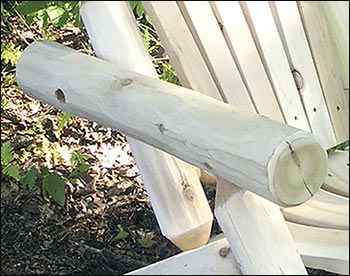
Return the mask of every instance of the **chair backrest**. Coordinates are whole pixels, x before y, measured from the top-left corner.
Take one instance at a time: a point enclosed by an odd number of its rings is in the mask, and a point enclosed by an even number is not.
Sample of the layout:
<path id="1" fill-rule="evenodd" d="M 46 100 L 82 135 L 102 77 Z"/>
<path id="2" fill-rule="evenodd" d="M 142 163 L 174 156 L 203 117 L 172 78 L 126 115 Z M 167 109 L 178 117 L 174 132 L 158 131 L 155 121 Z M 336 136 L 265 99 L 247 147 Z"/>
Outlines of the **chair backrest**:
<path id="1" fill-rule="evenodd" d="M 175 2 L 145 1 L 144 6 L 158 34 L 183 85 L 252 112 L 257 113 L 313 133 L 327 149 L 347 140 L 349 136 L 348 67 L 349 56 L 348 51 L 348 3 L 342 2 L 332 4 L 326 3 L 283 1 L 268 2 L 254 1 L 241 2 L 235 1 L 198 1 L 194 2 L 188 1 Z M 335 11 L 339 4 L 345 7 L 344 12 L 336 16 Z"/>

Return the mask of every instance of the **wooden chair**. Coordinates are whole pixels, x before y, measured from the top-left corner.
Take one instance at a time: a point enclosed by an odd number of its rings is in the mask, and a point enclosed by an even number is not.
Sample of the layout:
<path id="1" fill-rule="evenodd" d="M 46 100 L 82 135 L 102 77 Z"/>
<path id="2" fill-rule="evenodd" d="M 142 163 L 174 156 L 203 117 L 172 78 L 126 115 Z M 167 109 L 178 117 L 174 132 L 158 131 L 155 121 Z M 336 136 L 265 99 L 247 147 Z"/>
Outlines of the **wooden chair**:
<path id="1" fill-rule="evenodd" d="M 143 3 L 183 86 L 245 110 L 314 134 L 325 150 L 349 139 L 349 114 L 348 91 L 349 83 L 348 60 L 348 2 L 237 2 L 233 1 L 217 2 L 174 2 L 152 1 Z M 200 171 L 182 161 L 133 139 L 128 139 L 163 234 L 185 252 L 162 261 L 129 273 L 129 275 L 194 274 L 212 275 L 241 274 L 307 274 L 304 265 L 344 274 L 349 274 L 349 179 L 348 174 L 349 152 L 336 152 L 328 156 L 328 175 L 322 187 L 305 202 L 292 207 L 275 204 L 265 193 L 242 189 L 218 176 L 216 180 L 216 198 L 215 215 L 223 231 L 223 235 L 208 242 L 213 217 L 199 180 Z M 81 14 L 97 56 L 125 68 L 152 77 L 156 76 L 127 2 L 89 2 L 82 2 Z M 128 86 L 131 79 L 125 78 L 117 85 Z M 253 152 L 259 149 L 246 147 L 238 150 Z M 204 162 L 202 168 L 210 171 L 213 166 Z M 17 69 L 19 77 L 25 75 L 19 64 Z M 164 125 L 157 125 L 161 134 L 166 130 Z M 252 179 L 260 177 L 251 175 Z"/>

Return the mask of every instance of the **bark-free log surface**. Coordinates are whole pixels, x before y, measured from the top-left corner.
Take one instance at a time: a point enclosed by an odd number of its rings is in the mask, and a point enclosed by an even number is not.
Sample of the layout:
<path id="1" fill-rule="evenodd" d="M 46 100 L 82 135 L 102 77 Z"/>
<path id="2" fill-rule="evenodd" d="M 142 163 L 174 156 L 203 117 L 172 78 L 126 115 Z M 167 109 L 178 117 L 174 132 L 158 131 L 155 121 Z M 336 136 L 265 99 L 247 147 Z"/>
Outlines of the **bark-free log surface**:
<path id="1" fill-rule="evenodd" d="M 329 159 L 328 173 L 325 182 L 322 186 L 322 188 L 330 192 L 349 198 L 349 150 L 341 151 L 338 150 L 329 154 Z"/>
<path id="2" fill-rule="evenodd" d="M 297 205 L 310 198 L 319 188 L 323 182 L 327 172 L 327 154 L 312 134 L 298 129 L 254 114 L 250 114 L 234 107 L 187 89 L 122 69 L 116 65 L 78 52 L 50 41 L 35 42 L 24 51 L 17 65 L 17 82 L 24 91 L 41 101 L 51 104 L 60 109 L 120 130 L 132 137 L 154 146 L 236 184 L 283 206 Z M 188 197 L 192 197 L 189 190 Z"/>
<path id="3" fill-rule="evenodd" d="M 198 177 L 198 172 L 194 167 L 168 154 L 148 145 L 131 138 L 127 138 L 141 175 L 144 185 L 149 197 L 163 235 L 183 250 L 199 247 L 207 243 L 211 230 L 213 215 Z M 151 77 L 157 78 L 157 74 L 147 53 L 128 2 L 122 1 L 83 1 L 80 12 L 94 49 L 97 56 L 120 66 Z M 190 189 L 192 197 L 186 196 Z M 101 91 L 97 90 L 96 95 Z"/>
<path id="4" fill-rule="evenodd" d="M 127 273 L 127 275 L 203 275 L 243 275 L 239 268 L 239 263 L 232 255 L 232 250 L 229 246 L 228 241 L 221 234 L 215 237 L 215 241 L 212 241 L 207 245 L 200 248 L 188 251 L 169 258 L 140 269 Z M 305 266 L 324 270 L 345 275 L 349 275 L 349 231 L 325 228 L 312 227 L 288 222 L 288 228 L 294 238 L 296 247 L 301 256 Z"/>

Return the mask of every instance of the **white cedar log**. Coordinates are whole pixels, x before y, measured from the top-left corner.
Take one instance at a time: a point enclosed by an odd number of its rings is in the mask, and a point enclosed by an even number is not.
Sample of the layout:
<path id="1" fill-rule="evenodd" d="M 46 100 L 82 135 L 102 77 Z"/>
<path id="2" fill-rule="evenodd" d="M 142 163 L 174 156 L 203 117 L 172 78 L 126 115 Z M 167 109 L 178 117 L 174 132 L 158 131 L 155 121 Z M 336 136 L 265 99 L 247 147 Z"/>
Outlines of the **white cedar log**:
<path id="1" fill-rule="evenodd" d="M 338 150 L 329 154 L 328 163 L 329 164 L 328 169 L 328 173 L 325 182 L 322 186 L 322 188 L 330 192 L 349 198 L 349 150 L 342 151 Z"/>
<path id="2" fill-rule="evenodd" d="M 161 261 L 125 274 L 127 275 L 242 275 L 238 262 L 236 261 L 228 244 L 226 239 L 221 237 L 221 238 L 206 245 L 196 249 L 181 253 Z"/>
<path id="3" fill-rule="evenodd" d="M 332 272 L 347 275 L 349 275 L 349 230 L 344 230 L 325 228 L 314 227 L 288 222 L 288 227 L 293 238 L 297 249 L 301 255 L 305 266 L 319 269 L 323 269 Z"/>
<path id="4" fill-rule="evenodd" d="M 338 36 L 341 32 L 335 32 L 336 27 L 330 24 L 322 1 L 318 2 L 310 1 L 298 1 L 298 5 L 304 28 L 308 41 L 321 85 L 327 105 L 330 116 L 338 143 L 343 142 L 349 138 L 349 103 L 345 93 L 349 88 L 342 78 L 342 65 L 339 60 L 336 50 L 338 46 L 334 45 L 339 41 L 335 41 L 333 37 L 336 33 Z M 340 10 L 339 15 L 344 14 Z M 347 25 L 343 21 L 342 24 Z"/>
<path id="5" fill-rule="evenodd" d="M 216 205 L 216 216 L 220 225 L 228 239 L 235 257 L 239 262 L 243 273 L 269 273 L 287 271 L 292 274 L 306 274 L 305 269 L 301 259 L 295 248 L 294 242 L 286 226 L 281 211 L 271 206 L 271 210 L 266 206 L 275 204 L 258 197 L 254 197 L 250 192 L 237 188 L 237 191 L 243 192 L 248 195 L 244 197 L 224 196 L 233 185 L 218 179 L 220 183 L 216 189 L 221 198 L 216 200 L 223 204 Z M 188 52 L 196 47 L 193 40 L 198 44 L 203 58 L 207 63 L 208 67 L 214 76 L 215 81 L 229 103 L 233 105 L 238 105 L 250 112 L 254 112 L 250 105 L 245 104 L 246 100 L 245 89 L 237 94 L 237 89 L 242 87 L 242 81 L 237 70 L 228 70 L 232 73 L 228 76 L 223 70 L 224 67 L 217 64 L 218 60 L 226 64 L 223 60 L 233 59 L 227 51 L 227 44 L 221 38 L 223 36 L 208 2 L 199 1 L 194 5 L 181 3 L 182 15 L 179 11 L 174 2 L 145 2 L 146 9 L 156 29 L 170 56 L 171 62 L 174 56 L 176 61 L 174 65 L 176 70 L 187 71 L 186 80 L 195 91 L 202 86 L 200 80 L 207 81 L 207 76 L 198 72 L 204 72 L 205 64 L 196 62 L 196 66 L 191 62 L 187 62 L 191 57 Z M 253 243 L 250 235 L 241 235 L 241 232 L 246 232 L 247 224 L 252 229 L 260 229 L 254 232 L 254 240 L 259 242 Z M 208 25 L 203 28 L 202 13 L 204 13 Z M 276 244 L 276 237 L 283 239 L 283 243 Z M 275 244 L 274 250 L 267 250 L 271 244 Z M 265 260 L 270 260 L 267 272 Z M 211 96 L 214 92 L 200 91 Z M 261 211 L 261 205 L 265 205 L 264 212 Z M 259 214 L 259 219 L 250 214 Z M 191 47 L 180 47 L 180 42 L 182 46 L 191 45 Z M 279 252 L 279 258 L 276 258 L 276 252 Z M 193 39 L 189 33 L 190 28 L 193 36 Z M 235 232 L 231 231 L 232 228 L 238 230 Z M 182 81 L 182 74 L 178 76 Z M 201 13 L 196 13 L 197 8 Z M 183 14 L 187 22 L 182 18 Z M 226 53 L 223 57 L 220 53 Z M 220 98 L 218 94 L 214 98 Z M 270 229 L 274 229 L 273 235 Z M 212 50 L 216 49 L 217 53 Z M 235 206 L 232 208 L 227 206 Z"/>
<path id="6" fill-rule="evenodd" d="M 198 177 L 198 173 L 194 167 L 164 152 L 127 136 L 127 138 L 141 175 L 144 185 L 149 197 L 163 235 L 183 250 L 199 247 L 207 243 L 210 234 L 213 216 L 204 192 Z M 80 12 L 94 49 L 97 56 L 127 69 L 152 77 L 157 78 L 157 74 L 147 53 L 128 2 L 122 1 L 83 1 Z M 98 95 L 102 91 L 96 90 L 94 94 Z M 187 196 L 190 189 L 191 197 Z M 150 103 L 144 102 L 145 106 Z"/>
<path id="7" fill-rule="evenodd" d="M 311 199 L 304 203 L 298 206 L 286 208 L 282 208 L 285 218 L 289 221 L 294 222 L 306 225 L 322 227 L 328 228 L 348 230 L 349 228 L 349 198 L 337 195 L 326 191 L 321 188 Z"/>
<path id="8" fill-rule="evenodd" d="M 252 193 L 228 184 L 225 181 L 218 179 L 215 206 L 215 214 L 236 258 L 244 275 L 254 275 L 258 274 L 263 275 L 303 275 L 307 274 L 303 263 L 297 252 L 293 241 L 289 232 L 285 221 L 278 205 L 272 203 Z"/>
<path id="9" fill-rule="evenodd" d="M 237 260 L 232 256 L 232 252 L 227 240 L 221 233 L 212 240 L 208 245 L 176 255 L 172 257 L 128 273 L 125 275 L 221 275 L 242 275 Z M 301 256 L 305 266 L 324 270 L 340 274 L 349 275 L 349 230 L 343 230 L 313 227 L 287 222 L 288 228 L 292 235 L 295 241 L 296 247 Z"/>
<path id="10" fill-rule="evenodd" d="M 154 146 L 225 179 L 232 181 L 236 184 L 283 206 L 298 205 L 313 196 L 319 189 L 327 173 L 327 156 L 314 135 L 301 130 L 239 109 L 188 89 L 123 69 L 112 63 L 83 54 L 51 41 L 33 42 L 22 54 L 17 65 L 17 82 L 24 91 L 35 98 L 63 110 L 117 129 L 134 138 Z M 191 189 L 187 189 L 186 194 L 189 198 L 194 198 Z"/>

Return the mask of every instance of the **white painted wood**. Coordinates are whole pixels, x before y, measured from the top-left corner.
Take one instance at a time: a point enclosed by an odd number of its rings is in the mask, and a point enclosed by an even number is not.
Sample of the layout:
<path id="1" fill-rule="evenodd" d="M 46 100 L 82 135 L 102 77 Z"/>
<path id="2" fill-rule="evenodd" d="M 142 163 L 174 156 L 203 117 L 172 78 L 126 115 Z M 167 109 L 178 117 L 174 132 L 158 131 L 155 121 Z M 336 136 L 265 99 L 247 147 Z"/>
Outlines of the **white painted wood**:
<path id="1" fill-rule="evenodd" d="M 298 91 L 295 84 L 289 64 L 272 15 L 269 5 L 267 1 L 247 1 L 242 3 L 242 8 L 248 20 L 249 25 L 260 54 L 274 90 L 287 123 L 295 127 L 308 131 L 310 131 L 310 129 L 306 115 L 302 105 Z"/>
<path id="2" fill-rule="evenodd" d="M 303 262 L 306 266 L 321 269 L 340 274 L 349 275 L 349 231 L 336 229 L 322 228 L 307 226 L 288 222 L 288 227 L 295 241 L 295 244 L 302 257 Z"/>
<path id="3" fill-rule="evenodd" d="M 279 121 L 285 122 L 278 103 L 258 53 L 248 26 L 246 22 L 238 1 L 213 1 L 211 3 L 218 20 L 223 26 L 222 30 L 227 44 L 241 72 L 242 76 L 251 95 L 259 114 L 260 114 Z"/>
<path id="4" fill-rule="evenodd" d="M 322 186 L 322 188 L 328 191 L 339 195 L 344 196 L 349 198 L 349 150 L 341 151 L 337 150 L 329 155 L 328 169 L 328 173 L 325 182 Z"/>
<path id="5" fill-rule="evenodd" d="M 346 88 L 349 93 L 349 1 L 320 1 L 319 4 L 324 6 L 325 18 L 328 23 L 327 25 L 330 29 L 330 33 L 333 39 L 334 43 L 334 48 L 333 50 L 337 56 L 338 61 L 341 65 L 341 75 L 343 83 L 344 88 Z"/>
<path id="6" fill-rule="evenodd" d="M 338 143 L 344 142 L 345 140 L 349 139 L 349 104 L 346 98 L 344 91 L 346 89 L 341 78 L 341 66 L 340 66 L 335 52 L 334 43 L 332 35 L 333 29 L 327 21 L 324 6 L 317 2 L 309 1 L 299 1 L 298 5 L 303 24 L 317 71 L 326 102 Z"/>
<path id="7" fill-rule="evenodd" d="M 205 63 L 186 23 L 175 1 L 142 1 L 143 5 L 152 22 L 163 45 L 166 50 L 181 82 L 184 87 L 190 88 L 206 94 L 216 99 L 221 100 L 222 98 L 208 69 Z"/>
<path id="8" fill-rule="evenodd" d="M 299 254 L 297 252 L 292 238 L 289 232 L 282 214 L 278 206 L 248 191 L 242 190 L 219 179 L 217 185 L 215 210 L 215 214 L 236 258 L 240 265 L 243 274 L 248 275 L 276 275 L 280 274 L 293 275 L 302 275 L 307 274 Z"/>
<path id="9" fill-rule="evenodd" d="M 305 274 L 306 272 L 300 258 L 295 249 L 294 244 L 286 226 L 275 230 L 279 236 L 285 238 L 283 250 L 279 254 L 280 258 L 275 258 L 275 251 L 266 251 L 266 244 L 275 244 L 275 238 L 276 234 L 272 236 L 267 236 L 263 231 L 255 233 L 255 240 L 262 240 L 265 242 L 251 244 L 250 236 L 245 236 L 239 241 L 242 243 L 231 243 L 232 248 L 243 246 L 247 246 L 251 251 L 260 252 L 264 252 L 265 258 L 262 259 L 258 254 L 248 256 L 253 258 L 251 264 L 246 262 L 242 264 L 243 270 L 248 271 L 254 270 L 260 272 L 265 272 L 259 266 L 267 259 L 271 260 L 276 259 L 269 271 L 279 271 L 281 270 Z M 217 53 L 216 55 L 211 45 L 206 44 L 209 38 L 214 41 L 220 38 L 220 31 L 218 31 L 218 27 L 213 29 L 207 37 L 203 29 L 197 32 L 203 22 L 200 20 L 200 16 L 196 12 L 196 8 L 187 2 L 180 4 L 183 13 L 191 28 L 192 33 L 200 46 L 204 60 L 210 62 L 206 50 L 211 54 L 212 62 L 217 62 L 215 58 L 221 59 L 221 64 L 214 66 L 210 65 L 212 75 L 229 78 L 223 72 L 224 60 L 230 58 L 229 54 L 222 59 L 219 57 L 221 52 L 220 47 L 221 42 L 225 47 L 225 41 L 221 38 L 218 42 Z M 236 208 L 223 209 L 223 216 L 217 215 L 218 220 L 220 225 L 225 227 L 227 215 L 230 215 L 235 218 L 236 222 L 239 226 L 245 225 L 246 221 L 240 218 L 249 217 L 249 211 L 260 213 L 260 202 L 261 198 L 256 198 L 256 201 L 237 201 L 235 205 L 245 204 L 249 204 L 249 210 L 242 208 L 238 213 Z M 279 217 L 271 221 L 267 214 L 263 216 L 264 220 L 250 220 L 249 224 L 252 229 L 272 229 L 276 225 L 285 225 L 284 219 L 278 207 L 276 212 L 279 212 Z M 241 79 L 237 77 L 226 81 L 224 85 L 219 87 L 224 96 L 236 91 L 234 87 L 242 87 Z M 174 27 L 169 24 L 164 24 L 158 27 L 158 31 L 163 28 L 167 30 L 167 36 L 161 39 L 169 40 L 179 36 L 178 28 Z M 202 12 L 205 11 L 205 19 L 211 18 L 211 23 L 205 24 L 206 29 L 216 22 L 212 14 L 208 11 L 209 5 L 204 5 L 197 2 L 195 7 Z M 198 69 L 185 60 L 184 64 L 179 64 L 184 68 L 188 68 L 189 73 Z M 198 87 L 198 78 L 187 76 L 192 88 Z M 248 255 L 235 249 L 236 256 L 239 261 L 244 260 Z M 224 190 L 225 185 L 231 186 L 231 183 L 223 183 L 223 186 L 219 185 L 216 190 Z M 160 16 L 165 14 L 170 11 L 165 9 L 159 12 Z M 266 201 L 265 206 L 274 204 Z M 170 45 L 167 47 L 176 48 L 176 46 Z M 203 42 L 199 41 L 199 36 L 201 36 Z M 246 268 L 250 265 L 254 263 L 253 267 Z M 219 84 L 219 77 L 215 80 Z M 204 82 L 206 76 L 202 76 Z M 180 56 L 183 51 L 179 51 Z M 239 216 L 234 215 L 239 213 Z M 194 25 L 190 19 L 193 20 Z"/>
<path id="10" fill-rule="evenodd" d="M 211 230 L 213 216 L 195 169 L 170 155 L 129 137 L 127 137 L 146 189 L 163 235 L 183 250 L 198 247 L 207 243 Z M 101 58 L 117 64 L 123 68 L 133 70 L 142 74 L 157 78 L 157 74 L 145 48 L 128 3 L 123 1 L 112 2 L 106 1 L 83 1 L 80 12 L 96 55 Z M 193 194 L 193 201 L 186 197 L 185 187 L 190 188 Z"/>
<path id="11" fill-rule="evenodd" d="M 319 188 L 323 182 L 327 172 L 327 157 L 325 152 L 312 134 L 300 130 L 255 114 L 251 114 L 188 89 L 125 70 L 114 64 L 91 57 L 50 41 L 33 42 L 25 51 L 17 64 L 17 82 L 22 89 L 37 99 L 53 105 L 58 108 L 120 130 L 127 135 L 163 150 L 218 176 L 233 181 L 242 188 L 246 188 L 283 206 L 287 206 L 299 204 L 310 198 Z M 191 198 L 192 192 L 188 188 L 186 194 Z M 100 91 L 97 95 L 96 88 Z M 45 83 L 41 81 L 44 77 Z"/>
<path id="12" fill-rule="evenodd" d="M 216 236 L 214 241 L 203 247 L 185 252 L 153 264 L 131 272 L 125 275 L 242 275 L 238 263 L 232 255 L 231 250 L 226 249 L 230 247 L 227 241 L 222 234 Z M 325 228 L 312 227 L 288 222 L 288 228 L 294 239 L 298 251 L 301 255 L 303 261 L 306 266 L 321 269 L 340 274 L 349 275 L 349 231 Z M 222 253 L 228 252 L 227 257 L 219 257 L 220 248 Z"/>
<path id="13" fill-rule="evenodd" d="M 305 225 L 322 227 L 327 228 L 349 230 L 349 199 L 345 197 L 334 194 L 320 189 L 311 199 L 304 203 L 298 206 L 287 208 L 283 208 L 282 211 L 285 217 L 289 221 L 299 223 Z"/>
<path id="14" fill-rule="evenodd" d="M 316 135 L 320 140 L 325 148 L 330 148 L 337 145 L 335 136 L 323 95 L 316 71 L 304 32 L 298 8 L 295 1 L 274 1 L 269 3 L 275 16 L 275 20 L 278 24 L 281 38 L 284 43 L 285 51 L 289 58 L 291 68 L 298 71 L 302 78 L 302 87 L 299 91 L 308 120 L 311 127 L 312 133 Z"/>
<path id="15" fill-rule="evenodd" d="M 229 247 L 226 239 L 220 239 L 199 248 L 184 252 L 164 260 L 128 273 L 125 275 L 242 275 L 238 264 L 235 260 Z"/>
<path id="16" fill-rule="evenodd" d="M 256 110 L 248 92 L 242 80 L 239 72 L 228 48 L 212 10 L 208 1 L 179 1 L 178 4 L 186 22 L 197 44 L 211 74 L 221 94 L 225 96 L 226 102 L 251 112 L 256 112 Z"/>

